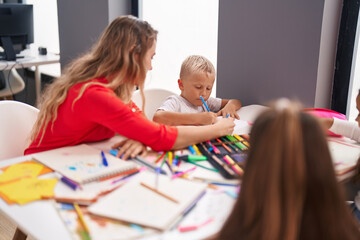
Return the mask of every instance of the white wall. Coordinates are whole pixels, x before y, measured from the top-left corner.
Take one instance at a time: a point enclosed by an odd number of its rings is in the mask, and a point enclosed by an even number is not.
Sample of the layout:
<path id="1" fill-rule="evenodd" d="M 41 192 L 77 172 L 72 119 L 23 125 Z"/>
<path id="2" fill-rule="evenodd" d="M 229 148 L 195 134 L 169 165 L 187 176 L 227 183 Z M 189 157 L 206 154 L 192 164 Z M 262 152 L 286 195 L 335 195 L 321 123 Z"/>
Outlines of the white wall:
<path id="1" fill-rule="evenodd" d="M 202 55 L 208 58 L 216 68 L 217 64 L 218 10 L 219 4 L 219 0 L 142 0 L 140 3 L 140 17 L 150 23 L 155 29 L 159 31 L 158 38 L 156 55 L 153 60 L 153 70 L 149 72 L 146 81 L 145 88 L 163 88 L 179 93 L 177 82 L 182 61 L 188 56 L 193 54 Z M 216 82 L 213 89 L 212 95 L 215 96 L 216 92 Z"/>
<path id="2" fill-rule="evenodd" d="M 59 54 L 59 38 L 58 23 L 57 4 L 57 0 L 26 0 L 26 4 L 33 4 L 34 26 L 34 44 L 31 44 L 30 48 L 37 53 L 38 46 L 46 47 L 48 52 Z M 47 74 L 54 76 L 60 76 L 60 64 L 51 64 L 47 65 L 39 66 L 40 71 Z"/>

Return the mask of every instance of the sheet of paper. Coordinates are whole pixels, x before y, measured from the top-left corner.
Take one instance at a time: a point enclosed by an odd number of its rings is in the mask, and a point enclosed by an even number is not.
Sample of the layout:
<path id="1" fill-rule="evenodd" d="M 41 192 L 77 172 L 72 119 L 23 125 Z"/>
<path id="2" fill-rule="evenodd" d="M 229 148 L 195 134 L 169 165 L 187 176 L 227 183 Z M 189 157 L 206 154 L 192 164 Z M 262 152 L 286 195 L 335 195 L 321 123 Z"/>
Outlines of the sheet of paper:
<path id="1" fill-rule="evenodd" d="M 22 179 L 0 186 L 0 190 L 1 194 L 5 195 L 8 199 L 19 204 L 24 204 L 32 201 L 39 200 L 43 198 L 48 198 L 54 196 L 54 188 L 58 180 L 56 179 L 49 179 L 27 178 L 22 178 Z"/>

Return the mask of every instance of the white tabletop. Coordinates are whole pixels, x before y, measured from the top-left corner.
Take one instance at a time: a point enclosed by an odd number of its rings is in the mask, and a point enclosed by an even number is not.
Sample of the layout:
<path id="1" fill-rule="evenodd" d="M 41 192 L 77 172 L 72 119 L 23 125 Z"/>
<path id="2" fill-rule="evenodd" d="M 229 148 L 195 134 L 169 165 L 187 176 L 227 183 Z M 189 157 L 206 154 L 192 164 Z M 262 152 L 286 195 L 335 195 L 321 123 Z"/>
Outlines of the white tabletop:
<path id="1" fill-rule="evenodd" d="M 71 236 L 60 217 L 51 200 L 44 200 L 32 202 L 21 206 L 15 204 L 10 206 L 0 198 L 0 211 L 4 213 L 7 217 L 17 224 L 18 228 L 28 235 L 40 240 L 64 240 L 71 239 Z M 167 239 L 197 239 L 206 237 L 217 232 L 221 227 L 230 212 L 235 201 L 236 200 L 225 194 L 213 194 L 211 188 L 206 195 L 200 200 L 196 206 L 182 221 L 182 223 L 190 222 L 194 219 L 198 219 L 200 214 L 202 216 L 205 214 L 211 216 L 216 216 L 215 220 L 210 224 L 196 231 L 181 233 L 176 229 L 156 235 L 144 237 L 144 240 Z M 113 144 L 124 139 L 122 136 L 117 136 L 105 141 L 89 144 L 94 147 L 106 151 L 110 150 Z M 32 159 L 31 155 L 0 161 L 0 168 L 20 162 Z"/>

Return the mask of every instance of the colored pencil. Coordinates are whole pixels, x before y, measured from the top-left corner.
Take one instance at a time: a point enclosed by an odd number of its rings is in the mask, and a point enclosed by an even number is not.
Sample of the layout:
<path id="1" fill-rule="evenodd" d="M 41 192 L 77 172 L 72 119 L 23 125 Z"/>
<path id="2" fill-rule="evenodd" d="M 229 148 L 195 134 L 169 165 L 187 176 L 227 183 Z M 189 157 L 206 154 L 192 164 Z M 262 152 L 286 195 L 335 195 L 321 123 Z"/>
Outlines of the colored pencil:
<path id="1" fill-rule="evenodd" d="M 175 203 L 180 203 L 177 200 L 171 197 L 164 193 L 157 190 L 158 189 L 153 188 L 146 184 L 142 182 L 140 182 L 141 185 L 156 193 L 169 200 Z"/>

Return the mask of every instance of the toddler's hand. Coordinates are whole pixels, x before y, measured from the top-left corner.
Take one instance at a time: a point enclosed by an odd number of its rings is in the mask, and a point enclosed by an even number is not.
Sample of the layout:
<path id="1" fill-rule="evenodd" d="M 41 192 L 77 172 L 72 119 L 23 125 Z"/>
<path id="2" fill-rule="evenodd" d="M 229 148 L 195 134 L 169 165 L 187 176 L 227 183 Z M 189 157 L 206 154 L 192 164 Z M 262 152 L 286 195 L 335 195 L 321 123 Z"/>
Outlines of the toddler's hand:
<path id="1" fill-rule="evenodd" d="M 222 118 L 218 120 L 215 124 L 216 125 L 220 127 L 221 131 L 220 135 L 223 136 L 228 135 L 232 135 L 235 126 L 234 119 L 235 118 L 229 117 L 227 118 Z"/>
<path id="2" fill-rule="evenodd" d="M 142 157 L 143 157 L 147 154 L 147 150 L 145 145 L 140 142 L 131 139 L 127 139 L 113 145 L 112 148 L 117 148 L 121 147 L 119 151 L 118 152 L 117 157 L 123 156 L 120 158 L 125 160 L 129 157 L 133 158 L 138 155 L 139 155 Z"/>
<path id="3" fill-rule="evenodd" d="M 202 112 L 204 113 L 199 113 L 199 123 L 202 125 L 209 125 L 214 124 L 217 120 L 217 114 L 213 112 Z"/>
<path id="4" fill-rule="evenodd" d="M 229 116 L 237 119 L 241 119 L 240 118 L 235 109 L 229 106 L 228 108 L 227 104 L 225 107 L 220 110 L 217 114 L 217 116 L 221 116 L 225 118 L 229 113 Z"/>

